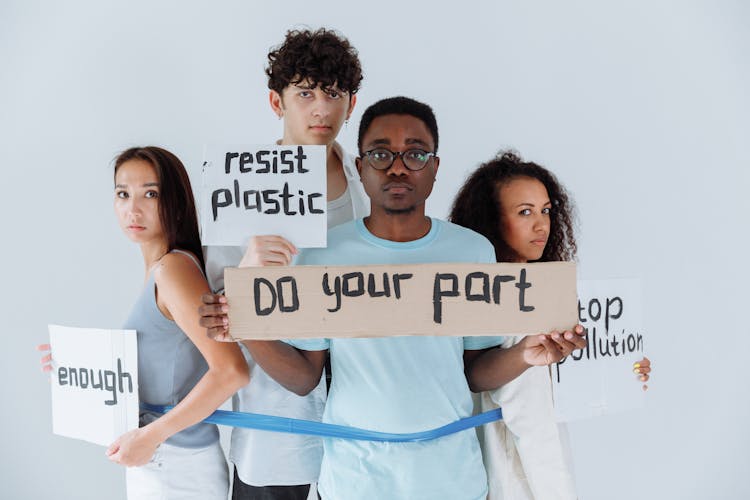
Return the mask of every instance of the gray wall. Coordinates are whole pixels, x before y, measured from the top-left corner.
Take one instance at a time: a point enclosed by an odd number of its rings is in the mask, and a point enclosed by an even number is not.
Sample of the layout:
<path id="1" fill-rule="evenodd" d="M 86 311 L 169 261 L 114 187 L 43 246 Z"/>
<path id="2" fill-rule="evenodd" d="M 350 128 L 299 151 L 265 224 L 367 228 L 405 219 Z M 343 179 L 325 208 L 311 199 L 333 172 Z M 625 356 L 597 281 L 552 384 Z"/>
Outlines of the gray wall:
<path id="1" fill-rule="evenodd" d="M 360 51 L 366 74 L 357 109 L 341 140 L 354 150 L 358 119 L 365 107 L 379 98 L 402 93 L 433 104 L 441 126 L 441 171 L 428 211 L 442 217 L 465 174 L 501 147 L 511 147 L 554 170 L 574 194 L 581 213 L 580 274 L 585 278 L 640 276 L 644 282 L 647 350 L 656 367 L 644 410 L 571 424 L 570 428 L 581 499 L 684 498 L 748 498 L 750 404 L 742 363 L 750 348 L 746 307 L 749 162 L 750 8 L 742 1 L 599 1 L 460 3 L 438 8 L 433 2 L 286 2 L 283 7 L 258 6 L 255 2 L 66 2 L 5 0 L 0 6 L 0 149 L 4 166 L 1 190 L 4 336 L 10 347 L 0 350 L 3 369 L 0 383 L 6 408 L 0 419 L 3 498 L 124 498 L 124 471 L 106 460 L 102 448 L 52 435 L 48 383 L 38 371 L 34 345 L 47 339 L 47 323 L 108 327 L 120 325 L 141 284 L 140 252 L 120 234 L 111 210 L 111 159 L 117 151 L 134 144 L 161 144 L 178 154 L 196 175 L 204 142 L 269 142 L 281 135 L 280 125 L 268 108 L 263 71 L 267 49 L 281 40 L 286 29 L 299 24 L 340 28 Z"/>

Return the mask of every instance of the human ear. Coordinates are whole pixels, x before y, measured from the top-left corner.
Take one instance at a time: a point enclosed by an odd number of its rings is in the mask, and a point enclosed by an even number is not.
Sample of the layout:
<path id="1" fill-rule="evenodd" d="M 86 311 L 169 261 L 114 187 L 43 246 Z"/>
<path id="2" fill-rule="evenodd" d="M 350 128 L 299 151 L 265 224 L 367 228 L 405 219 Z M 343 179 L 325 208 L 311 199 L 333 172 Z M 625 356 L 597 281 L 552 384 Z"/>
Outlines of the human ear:
<path id="1" fill-rule="evenodd" d="M 274 90 L 270 90 L 269 95 L 269 102 L 272 110 L 278 117 L 280 120 L 283 116 L 283 111 L 284 113 L 282 96 L 278 92 Z"/>
<path id="2" fill-rule="evenodd" d="M 350 99 L 349 108 L 346 117 L 347 121 L 350 117 L 356 104 L 357 98 L 356 94 L 350 94 Z"/>

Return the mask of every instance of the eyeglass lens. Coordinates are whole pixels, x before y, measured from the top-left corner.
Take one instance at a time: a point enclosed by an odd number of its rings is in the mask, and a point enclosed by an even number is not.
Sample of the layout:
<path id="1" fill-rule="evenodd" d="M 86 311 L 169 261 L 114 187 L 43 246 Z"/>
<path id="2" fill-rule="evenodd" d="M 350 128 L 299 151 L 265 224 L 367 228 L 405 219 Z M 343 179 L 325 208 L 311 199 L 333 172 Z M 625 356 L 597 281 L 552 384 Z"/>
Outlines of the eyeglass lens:
<path id="1" fill-rule="evenodd" d="M 372 167 L 380 170 L 389 169 L 399 155 L 405 166 L 411 170 L 420 170 L 426 166 L 433 154 L 419 149 L 412 149 L 401 152 L 393 152 L 384 148 L 379 148 L 366 152 L 367 159 Z"/>

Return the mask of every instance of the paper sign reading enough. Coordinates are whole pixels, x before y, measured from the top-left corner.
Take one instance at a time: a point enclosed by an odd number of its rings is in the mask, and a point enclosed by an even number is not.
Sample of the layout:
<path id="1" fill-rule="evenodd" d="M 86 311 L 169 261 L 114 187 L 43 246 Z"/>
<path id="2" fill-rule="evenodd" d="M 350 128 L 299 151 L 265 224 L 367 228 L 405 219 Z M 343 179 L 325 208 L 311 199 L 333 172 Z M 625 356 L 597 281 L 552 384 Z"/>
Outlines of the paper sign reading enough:
<path id="1" fill-rule="evenodd" d="M 225 268 L 225 290 L 230 308 L 229 317 L 231 336 L 243 339 L 266 339 L 399 336 L 408 335 L 440 335 L 461 336 L 530 334 L 570 328 L 576 324 L 575 263 L 556 262 L 528 264 L 468 264 L 462 263 L 360 266 L 318 266 L 234 268 Z"/>
<path id="2" fill-rule="evenodd" d="M 110 444 L 123 433 L 138 427 L 139 414 L 137 362 L 137 338 L 135 330 L 110 330 L 75 328 L 53 325 L 49 325 L 51 351 L 53 358 L 53 368 L 51 375 L 52 409 L 53 413 L 53 432 L 58 435 L 80 439 L 105 446 Z"/>
<path id="3" fill-rule="evenodd" d="M 201 216 L 203 245 L 245 245 L 249 236 L 271 234 L 283 236 L 298 247 L 326 247 L 327 238 L 327 186 L 325 146 L 274 145 L 206 146 L 202 173 Z"/>

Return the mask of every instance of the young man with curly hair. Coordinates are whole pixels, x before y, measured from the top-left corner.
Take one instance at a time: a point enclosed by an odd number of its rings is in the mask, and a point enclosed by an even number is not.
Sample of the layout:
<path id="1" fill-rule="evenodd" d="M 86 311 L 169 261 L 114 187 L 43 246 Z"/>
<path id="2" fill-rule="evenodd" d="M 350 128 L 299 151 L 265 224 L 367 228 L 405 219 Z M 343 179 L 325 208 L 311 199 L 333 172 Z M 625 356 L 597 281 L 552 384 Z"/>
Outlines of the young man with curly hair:
<path id="1" fill-rule="evenodd" d="M 354 157 L 346 153 L 335 139 L 354 108 L 362 77 L 361 67 L 356 51 L 345 38 L 333 31 L 322 28 L 317 30 L 294 30 L 287 33 L 284 42 L 268 54 L 267 74 L 271 109 L 283 123 L 283 135 L 277 144 L 312 145 L 326 145 L 327 156 L 328 228 L 368 215 L 369 207 L 354 164 Z M 232 432 L 230 456 L 235 468 L 232 500 L 294 500 L 307 498 L 310 487 L 318 478 L 322 456 L 322 441 L 315 437 L 236 428 Z M 250 382 L 233 397 L 233 408 L 239 411 L 306 419 L 319 420 L 325 404 L 326 394 L 325 380 L 320 379 L 308 395 L 300 396 L 289 391 L 270 378 L 245 349 L 245 356 L 250 368 Z M 223 268 L 231 266 L 288 265 L 298 250 L 291 242 L 277 235 L 254 235 L 249 240 L 247 247 L 208 247 L 206 268 L 212 289 L 220 292 L 223 288 Z"/>

